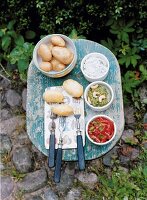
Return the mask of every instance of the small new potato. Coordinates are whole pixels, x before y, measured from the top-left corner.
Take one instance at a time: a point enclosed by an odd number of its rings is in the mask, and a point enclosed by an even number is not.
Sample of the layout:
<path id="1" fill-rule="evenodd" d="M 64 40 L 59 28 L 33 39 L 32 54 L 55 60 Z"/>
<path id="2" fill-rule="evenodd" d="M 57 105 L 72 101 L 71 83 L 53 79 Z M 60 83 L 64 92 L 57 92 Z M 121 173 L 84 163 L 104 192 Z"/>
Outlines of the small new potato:
<path id="1" fill-rule="evenodd" d="M 49 50 L 52 51 L 53 46 L 54 48 L 53 44 L 49 43 L 48 46 Z"/>
<path id="2" fill-rule="evenodd" d="M 62 103 L 64 101 L 64 97 L 62 93 L 58 91 L 52 90 L 48 90 L 46 91 L 45 91 L 43 95 L 43 99 L 48 103 Z"/>
<path id="3" fill-rule="evenodd" d="M 52 57 L 51 51 L 50 50 L 48 46 L 44 44 L 41 44 L 39 47 L 38 51 L 38 55 L 41 57 L 43 61 L 50 61 Z"/>
<path id="4" fill-rule="evenodd" d="M 57 65 L 61 63 L 61 62 L 56 59 L 53 57 L 52 58 L 51 63 L 53 68 L 56 68 Z"/>
<path id="5" fill-rule="evenodd" d="M 83 86 L 76 81 L 71 79 L 69 79 L 63 82 L 63 87 L 65 91 L 73 97 L 78 98 L 82 96 L 83 94 Z"/>
<path id="6" fill-rule="evenodd" d="M 52 70 L 52 66 L 50 62 L 43 62 L 40 64 L 40 68 L 44 71 L 48 72 Z"/>
<path id="7" fill-rule="evenodd" d="M 70 105 L 63 104 L 53 107 L 52 108 L 52 112 L 57 115 L 60 116 L 69 116 L 73 114 L 73 109 Z"/>
<path id="8" fill-rule="evenodd" d="M 60 63 L 52 70 L 59 71 L 60 71 L 64 70 L 66 66 L 64 64 Z"/>
<path id="9" fill-rule="evenodd" d="M 57 36 L 52 36 L 51 39 L 52 44 L 56 46 L 65 47 L 65 41 L 61 38 L 63 37 Z"/>
<path id="10" fill-rule="evenodd" d="M 62 63 L 66 65 L 71 63 L 71 60 L 72 62 L 74 56 L 71 50 L 65 47 L 54 46 L 52 49 L 52 53 L 54 57 Z"/>

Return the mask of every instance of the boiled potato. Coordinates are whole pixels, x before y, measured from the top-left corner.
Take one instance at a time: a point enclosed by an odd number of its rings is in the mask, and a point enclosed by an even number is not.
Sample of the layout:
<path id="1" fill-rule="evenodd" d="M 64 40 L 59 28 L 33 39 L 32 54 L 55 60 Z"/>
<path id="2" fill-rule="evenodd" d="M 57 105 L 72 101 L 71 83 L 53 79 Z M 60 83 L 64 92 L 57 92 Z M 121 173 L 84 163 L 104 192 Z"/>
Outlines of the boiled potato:
<path id="1" fill-rule="evenodd" d="M 48 46 L 44 44 L 41 44 L 39 47 L 38 51 L 38 55 L 41 57 L 43 61 L 50 61 L 52 57 L 51 51 L 50 50 Z"/>
<path id="2" fill-rule="evenodd" d="M 53 46 L 54 45 L 50 43 L 49 45 L 48 43 L 48 47 L 50 51 L 52 50 Z"/>
<path id="3" fill-rule="evenodd" d="M 73 59 L 74 56 L 71 50 L 65 47 L 61 47 L 55 46 L 52 48 L 52 53 L 54 57 L 62 63 L 66 65 L 66 64 L 70 64 Z"/>
<path id="4" fill-rule="evenodd" d="M 66 66 L 64 64 L 60 63 L 55 67 L 52 69 L 55 71 L 60 71 L 64 70 Z"/>
<path id="5" fill-rule="evenodd" d="M 63 104 L 56 106 L 52 107 L 52 111 L 53 113 L 58 115 L 59 116 L 69 116 L 73 114 L 73 109 L 70 105 Z"/>
<path id="6" fill-rule="evenodd" d="M 48 103 L 62 103 L 64 101 L 64 97 L 62 93 L 58 91 L 52 90 L 48 90 L 46 91 L 45 91 L 43 95 L 43 99 Z"/>
<path id="7" fill-rule="evenodd" d="M 53 68 L 56 68 L 57 65 L 61 63 L 61 62 L 56 59 L 53 57 L 52 58 L 51 63 Z"/>
<path id="8" fill-rule="evenodd" d="M 63 82 L 63 87 L 65 91 L 73 97 L 78 98 L 82 96 L 83 92 L 83 86 L 76 81 L 71 79 L 69 79 Z"/>
<path id="9" fill-rule="evenodd" d="M 66 66 L 63 64 L 59 62 L 61 61 L 59 61 L 54 58 L 52 58 L 51 63 L 54 71 L 63 71 L 61 70 L 65 69 Z"/>
<path id="10" fill-rule="evenodd" d="M 48 72 L 52 70 L 52 66 L 50 62 L 43 62 L 40 64 L 40 68 L 44 71 Z"/>
<path id="11" fill-rule="evenodd" d="M 56 46 L 64 47 L 65 45 L 65 41 L 61 38 L 63 37 L 57 36 L 52 36 L 51 39 L 52 44 Z"/>

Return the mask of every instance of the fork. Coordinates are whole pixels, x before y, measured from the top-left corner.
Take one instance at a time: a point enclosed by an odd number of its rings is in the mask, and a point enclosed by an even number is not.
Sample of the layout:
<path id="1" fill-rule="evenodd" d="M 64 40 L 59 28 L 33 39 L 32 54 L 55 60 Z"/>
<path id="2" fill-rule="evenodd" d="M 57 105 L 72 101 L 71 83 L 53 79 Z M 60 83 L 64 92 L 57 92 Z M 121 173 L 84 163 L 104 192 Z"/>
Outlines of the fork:
<path id="1" fill-rule="evenodd" d="M 51 112 L 50 117 L 51 121 L 49 125 L 50 132 L 49 147 L 49 152 L 48 165 L 50 168 L 54 167 L 55 163 L 55 133 L 56 125 L 54 120 L 57 118 L 57 114 L 56 116 L 55 114 Z"/>
<path id="2" fill-rule="evenodd" d="M 79 108 L 75 108 L 74 111 L 74 116 L 76 120 L 76 125 L 77 141 L 77 146 L 78 162 L 79 168 L 80 170 L 84 170 L 85 168 L 85 157 L 84 152 L 83 141 L 80 128 L 80 122 L 79 120 L 81 116 L 81 110 Z"/>
<path id="3" fill-rule="evenodd" d="M 80 100 L 82 99 L 79 98 L 72 98 L 72 102 L 76 104 L 76 103 L 79 104 L 80 104 Z"/>
<path id="4" fill-rule="evenodd" d="M 54 180 L 56 183 L 60 182 L 61 172 L 62 156 L 62 148 L 63 142 L 62 135 L 65 129 L 66 125 L 66 117 L 59 117 L 59 126 L 58 128 L 60 132 L 58 147 L 57 152 L 56 162 L 54 176 Z"/>

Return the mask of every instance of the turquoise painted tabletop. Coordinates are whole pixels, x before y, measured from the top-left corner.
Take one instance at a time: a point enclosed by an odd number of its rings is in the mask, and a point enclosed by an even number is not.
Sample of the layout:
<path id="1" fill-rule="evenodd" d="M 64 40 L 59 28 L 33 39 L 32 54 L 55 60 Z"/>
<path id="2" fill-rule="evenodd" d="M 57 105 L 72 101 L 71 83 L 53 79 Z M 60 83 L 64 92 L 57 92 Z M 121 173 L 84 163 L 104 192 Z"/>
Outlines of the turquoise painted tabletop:
<path id="1" fill-rule="evenodd" d="M 121 137 L 124 127 L 124 120 L 123 101 L 122 92 L 121 77 L 119 65 L 115 56 L 110 50 L 103 46 L 95 42 L 83 39 L 74 40 L 75 45 L 77 49 L 77 53 L 78 57 L 77 63 L 75 67 L 69 74 L 64 77 L 56 79 L 50 78 L 42 74 L 33 63 L 33 60 L 30 64 L 28 72 L 27 89 L 27 132 L 32 143 L 44 154 L 48 157 L 48 151 L 45 147 L 44 140 L 44 102 L 42 97 L 46 87 L 62 85 L 63 81 L 70 78 L 76 80 L 82 84 L 84 88 L 90 83 L 84 78 L 80 69 L 80 64 L 83 57 L 89 53 L 96 52 L 103 53 L 108 59 L 110 63 L 110 68 L 109 73 L 107 77 L 104 81 L 108 83 L 112 86 L 114 93 L 114 100 L 110 108 L 105 111 L 99 112 L 95 112 L 90 109 L 86 104 L 85 107 L 85 124 L 93 116 L 99 114 L 104 114 L 110 116 L 115 122 L 117 127 L 117 131 L 116 135 L 112 141 L 112 142 L 106 145 L 102 146 L 98 146 L 92 143 L 86 138 L 86 143 L 84 148 L 85 154 L 85 159 L 89 160 L 97 158 L 103 155 L 113 148 Z M 64 149 L 62 159 L 66 161 L 77 161 L 77 149 Z"/>

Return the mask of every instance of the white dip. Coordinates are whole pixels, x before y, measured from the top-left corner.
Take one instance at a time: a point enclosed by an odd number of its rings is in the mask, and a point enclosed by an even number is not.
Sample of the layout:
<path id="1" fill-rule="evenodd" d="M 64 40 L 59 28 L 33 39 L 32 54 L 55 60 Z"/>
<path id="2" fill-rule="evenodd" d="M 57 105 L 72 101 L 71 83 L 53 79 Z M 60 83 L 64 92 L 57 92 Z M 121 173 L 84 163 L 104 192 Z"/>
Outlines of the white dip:
<path id="1" fill-rule="evenodd" d="M 108 66 L 106 61 L 101 58 L 97 56 L 89 56 L 85 61 L 83 66 L 83 70 L 85 74 L 92 78 L 98 78 L 106 74 L 108 70 Z"/>

